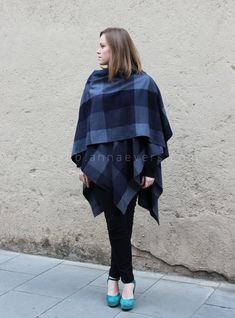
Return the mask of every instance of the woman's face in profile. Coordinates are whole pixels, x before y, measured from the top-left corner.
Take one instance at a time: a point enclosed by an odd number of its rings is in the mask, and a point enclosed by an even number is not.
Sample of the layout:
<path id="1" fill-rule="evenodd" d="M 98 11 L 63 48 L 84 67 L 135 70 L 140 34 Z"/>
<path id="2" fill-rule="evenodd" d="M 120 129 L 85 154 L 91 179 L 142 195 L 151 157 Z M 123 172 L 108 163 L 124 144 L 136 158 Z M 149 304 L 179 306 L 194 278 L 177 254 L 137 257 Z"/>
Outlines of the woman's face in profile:
<path id="1" fill-rule="evenodd" d="M 107 43 L 105 34 L 102 34 L 100 38 L 99 49 L 98 47 L 97 53 L 98 57 L 98 61 L 100 65 L 108 65 L 111 53 L 111 49 Z"/>

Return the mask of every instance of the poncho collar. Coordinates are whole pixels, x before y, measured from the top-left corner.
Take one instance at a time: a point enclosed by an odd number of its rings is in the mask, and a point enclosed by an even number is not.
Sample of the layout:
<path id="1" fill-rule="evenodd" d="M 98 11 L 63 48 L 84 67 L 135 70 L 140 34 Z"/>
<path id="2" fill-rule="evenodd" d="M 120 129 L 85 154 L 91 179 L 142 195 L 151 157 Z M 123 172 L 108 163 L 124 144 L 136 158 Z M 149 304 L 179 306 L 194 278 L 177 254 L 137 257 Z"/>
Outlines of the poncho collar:
<path id="1" fill-rule="evenodd" d="M 75 155 L 85 151 L 88 145 L 116 141 L 141 136 L 149 137 L 149 142 L 164 148 L 164 157 L 168 156 L 166 141 L 173 135 L 165 111 L 160 91 L 156 83 L 147 73 L 141 74 L 137 74 L 133 73 L 128 80 L 124 80 L 121 76 L 115 76 L 113 83 L 108 82 L 108 69 L 101 70 L 94 70 L 88 78 L 82 96 L 79 111 L 71 158 L 75 163 Z"/>

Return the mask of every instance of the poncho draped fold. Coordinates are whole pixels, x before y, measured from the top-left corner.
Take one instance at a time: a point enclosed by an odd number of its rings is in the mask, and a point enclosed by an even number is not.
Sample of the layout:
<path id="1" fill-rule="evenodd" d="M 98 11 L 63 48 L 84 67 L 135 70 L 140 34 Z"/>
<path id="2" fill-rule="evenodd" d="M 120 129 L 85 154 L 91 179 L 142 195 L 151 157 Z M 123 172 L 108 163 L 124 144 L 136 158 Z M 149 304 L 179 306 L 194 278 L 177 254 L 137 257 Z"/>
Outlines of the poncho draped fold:
<path id="1" fill-rule="evenodd" d="M 94 217 L 103 212 L 96 199 L 94 183 L 113 194 L 113 202 L 124 215 L 131 200 L 138 191 L 138 205 L 149 211 L 151 216 L 160 224 L 159 215 L 158 200 L 163 190 L 161 163 L 169 154 L 167 142 L 173 135 L 167 116 L 159 88 L 153 79 L 145 71 L 141 74 L 132 73 L 129 79 L 125 79 L 121 76 L 115 76 L 112 83 L 108 82 L 108 69 L 93 70 L 88 78 L 82 94 L 75 133 L 72 148 L 71 159 L 91 180 L 90 187 L 83 186 L 83 194 L 90 204 Z M 149 188 L 142 189 L 140 183 L 146 164 L 151 161 L 150 167 L 155 179 L 153 184 Z"/>

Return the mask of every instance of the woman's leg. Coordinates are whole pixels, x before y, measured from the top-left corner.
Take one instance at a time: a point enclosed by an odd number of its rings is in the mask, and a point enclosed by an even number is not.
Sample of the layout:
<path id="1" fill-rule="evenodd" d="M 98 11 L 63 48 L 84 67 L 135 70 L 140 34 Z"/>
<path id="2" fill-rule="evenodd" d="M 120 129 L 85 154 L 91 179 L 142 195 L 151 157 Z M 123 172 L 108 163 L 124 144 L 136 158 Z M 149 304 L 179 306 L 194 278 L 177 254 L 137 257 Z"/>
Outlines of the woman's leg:
<path id="1" fill-rule="evenodd" d="M 110 205 L 112 208 L 113 203 L 112 198 L 112 193 L 110 193 L 97 185 L 98 184 L 94 184 L 96 198 L 100 206 L 106 211 L 110 209 Z M 109 272 L 109 276 L 113 277 L 114 278 L 120 278 L 120 274 L 118 268 L 116 259 L 114 251 L 111 244 L 111 263 Z"/>
<path id="2" fill-rule="evenodd" d="M 114 252 L 114 250 L 111 245 L 111 263 L 109 272 L 109 276 L 113 277 L 114 278 L 120 278 L 120 273 L 118 269 L 116 258 Z"/>
<path id="3" fill-rule="evenodd" d="M 133 225 L 134 211 L 136 203 L 136 198 L 137 197 L 133 198 L 129 205 L 125 216 L 127 225 L 127 227 L 130 239 L 129 239 L 131 242 L 132 231 Z M 110 276 L 113 277 L 119 277 L 121 276 L 117 266 L 118 262 L 118 260 L 116 260 L 115 250 L 112 246 L 112 243 L 111 245 L 111 267 L 109 273 Z M 121 211 L 117 211 L 120 213 L 121 213 Z M 107 219 L 107 214 L 106 216 L 106 221 Z"/>
<path id="4" fill-rule="evenodd" d="M 107 223 L 107 227 L 112 251 L 111 254 L 111 267 L 109 273 L 110 276 L 115 277 L 119 277 L 116 275 L 120 275 L 123 283 L 127 283 L 132 282 L 134 278 L 132 264 L 132 259 L 131 238 L 133 223 L 133 219 L 136 202 L 137 195 L 132 199 L 129 205 L 125 214 L 123 215 L 119 209 L 113 204 L 112 197 L 111 193 L 107 193 L 107 191 L 103 189 L 99 188 L 97 192 L 97 200 L 103 205 L 104 209 L 105 218 Z"/>

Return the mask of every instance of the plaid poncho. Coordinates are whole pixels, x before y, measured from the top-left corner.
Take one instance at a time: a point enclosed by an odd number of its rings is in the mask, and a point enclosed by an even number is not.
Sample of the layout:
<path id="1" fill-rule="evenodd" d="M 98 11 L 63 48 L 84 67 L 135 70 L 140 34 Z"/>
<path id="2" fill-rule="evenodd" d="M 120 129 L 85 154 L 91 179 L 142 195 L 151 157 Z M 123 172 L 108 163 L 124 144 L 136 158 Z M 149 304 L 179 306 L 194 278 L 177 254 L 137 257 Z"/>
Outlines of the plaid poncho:
<path id="1" fill-rule="evenodd" d="M 162 184 L 161 161 L 169 156 L 167 142 L 173 134 L 165 110 L 159 88 L 153 79 L 145 71 L 141 74 L 132 73 L 130 78 L 126 80 L 121 76 L 115 76 L 112 83 L 108 83 L 108 69 L 94 70 L 88 78 L 81 99 L 77 123 L 72 149 L 71 159 L 91 180 L 90 187 L 83 186 L 83 194 L 90 204 L 94 217 L 103 212 L 96 199 L 95 184 L 111 192 L 113 196 L 113 202 L 120 210 L 124 214 L 131 199 L 138 191 L 138 204 L 149 211 L 151 216 L 159 223 L 159 217 L 158 200 L 163 190 Z M 146 161 L 148 161 L 154 158 L 153 174 L 155 179 L 153 184 L 149 188 L 142 189 L 140 185 Z"/>

